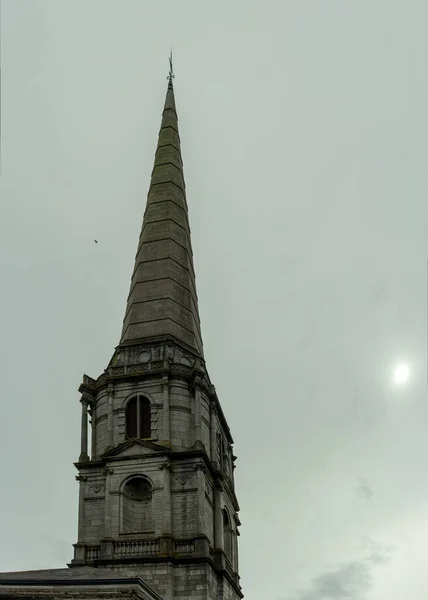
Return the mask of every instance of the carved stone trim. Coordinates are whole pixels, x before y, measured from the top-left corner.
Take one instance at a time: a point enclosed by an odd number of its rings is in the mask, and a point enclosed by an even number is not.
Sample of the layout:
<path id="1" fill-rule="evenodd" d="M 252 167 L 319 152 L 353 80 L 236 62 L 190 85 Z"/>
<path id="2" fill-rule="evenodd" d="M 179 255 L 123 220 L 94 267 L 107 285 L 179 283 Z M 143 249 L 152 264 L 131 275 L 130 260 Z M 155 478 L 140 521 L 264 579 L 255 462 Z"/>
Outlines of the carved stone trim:
<path id="1" fill-rule="evenodd" d="M 193 466 L 194 470 L 200 470 L 205 474 L 207 473 L 207 469 L 205 464 L 202 462 L 198 462 Z"/>
<path id="2" fill-rule="evenodd" d="M 117 375 L 124 374 L 125 372 L 125 367 L 123 366 L 113 366 L 115 367 L 110 367 L 109 372 L 109 374 L 113 375 Z"/>
<path id="3" fill-rule="evenodd" d="M 189 475 L 181 474 L 183 475 L 178 475 L 176 476 L 176 480 L 182 485 L 184 486 L 190 480 L 190 476 Z"/>
<path id="4" fill-rule="evenodd" d="M 95 484 L 90 484 L 89 487 L 96 495 L 104 489 L 104 485 L 101 483 L 93 483 Z"/>
<path id="5" fill-rule="evenodd" d="M 87 408 L 90 402 L 90 400 L 87 396 L 83 395 L 82 396 L 80 400 L 81 404 Z"/>
<path id="6" fill-rule="evenodd" d="M 76 478 L 75 479 L 80 482 L 86 482 L 88 478 L 86 477 L 88 476 L 82 475 L 78 475 L 74 477 Z"/>
<path id="7" fill-rule="evenodd" d="M 151 364 L 151 370 L 154 371 L 158 371 L 163 370 L 164 365 L 163 361 L 153 361 Z"/>
<path id="8" fill-rule="evenodd" d="M 141 373 L 146 373 L 150 370 L 150 365 L 147 363 L 143 364 L 132 365 L 127 367 L 127 372 L 128 374 Z"/>
<path id="9" fill-rule="evenodd" d="M 175 363 L 171 365 L 170 369 L 173 374 L 178 375 L 183 375 L 187 377 L 190 377 L 192 371 L 191 367 L 180 364 Z"/>
<path id="10" fill-rule="evenodd" d="M 170 404 L 170 411 L 177 411 L 183 412 L 189 414 L 191 414 L 192 411 L 191 408 L 190 408 L 183 406 Z"/>
<path id="11" fill-rule="evenodd" d="M 138 361 L 143 364 L 145 364 L 149 363 L 152 357 L 151 358 L 151 354 L 150 349 L 143 349 L 140 353 L 138 357 Z"/>
<path id="12" fill-rule="evenodd" d="M 157 467 L 161 470 L 167 469 L 167 470 L 171 471 L 171 463 L 169 462 L 165 462 L 163 463 L 162 463 Z"/>
<path id="13" fill-rule="evenodd" d="M 197 389 L 201 389 L 203 386 L 203 379 L 199 374 L 195 374 L 192 381 L 192 388 L 194 392 Z"/>
<path id="14" fill-rule="evenodd" d="M 101 421 L 109 419 L 107 414 L 103 414 L 99 416 L 95 419 L 95 425 L 98 425 Z"/>

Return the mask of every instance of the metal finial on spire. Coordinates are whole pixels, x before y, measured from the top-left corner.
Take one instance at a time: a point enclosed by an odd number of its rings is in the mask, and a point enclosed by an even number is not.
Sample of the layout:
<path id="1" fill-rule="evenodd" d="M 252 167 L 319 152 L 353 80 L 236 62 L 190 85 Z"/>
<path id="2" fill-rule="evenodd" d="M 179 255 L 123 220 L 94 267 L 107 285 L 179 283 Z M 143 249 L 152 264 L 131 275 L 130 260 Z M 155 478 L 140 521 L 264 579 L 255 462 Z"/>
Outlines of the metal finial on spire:
<path id="1" fill-rule="evenodd" d="M 170 68 L 169 70 L 169 74 L 167 78 L 168 79 L 170 83 L 172 83 L 172 79 L 175 78 L 172 61 L 172 49 L 170 50 L 169 63 Z"/>

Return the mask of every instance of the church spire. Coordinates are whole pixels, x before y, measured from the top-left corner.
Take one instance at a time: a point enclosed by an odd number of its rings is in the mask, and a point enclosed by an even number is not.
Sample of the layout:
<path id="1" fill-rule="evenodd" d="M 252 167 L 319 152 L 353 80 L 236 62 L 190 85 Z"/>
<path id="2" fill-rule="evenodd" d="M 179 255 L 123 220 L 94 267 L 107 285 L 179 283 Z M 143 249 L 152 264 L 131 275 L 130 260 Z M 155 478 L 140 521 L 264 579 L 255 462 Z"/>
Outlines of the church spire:
<path id="1" fill-rule="evenodd" d="M 188 215 L 178 125 L 173 86 L 172 53 L 171 55 L 167 89 L 154 164 L 134 267 L 120 342 L 121 346 L 150 340 L 172 338 L 203 358 L 203 353 Z"/>
<path id="2" fill-rule="evenodd" d="M 191 596 L 196 600 L 219 598 L 242 599 L 238 570 L 239 505 L 235 493 L 233 440 L 215 389 L 209 377 L 203 357 L 190 235 L 171 64 L 158 143 L 120 343 L 107 368 L 96 380 L 85 375 L 79 390 L 82 395 L 81 453 L 76 466 L 79 472 L 79 526 L 72 567 L 94 566 L 148 580 L 163 598 L 173 600 Z M 88 411 L 91 417 L 91 440 L 88 444 Z"/>

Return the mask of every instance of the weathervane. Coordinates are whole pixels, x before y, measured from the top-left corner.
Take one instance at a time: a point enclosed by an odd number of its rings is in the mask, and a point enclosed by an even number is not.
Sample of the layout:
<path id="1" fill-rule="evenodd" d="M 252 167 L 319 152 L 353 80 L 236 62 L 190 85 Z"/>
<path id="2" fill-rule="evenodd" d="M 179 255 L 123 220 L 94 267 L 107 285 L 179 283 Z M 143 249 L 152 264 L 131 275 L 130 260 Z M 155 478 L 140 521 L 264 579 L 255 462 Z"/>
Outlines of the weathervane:
<path id="1" fill-rule="evenodd" d="M 172 50 L 171 48 L 169 59 L 169 63 L 170 67 L 169 74 L 167 78 L 170 82 L 171 83 L 172 83 L 172 79 L 175 78 L 172 62 Z"/>

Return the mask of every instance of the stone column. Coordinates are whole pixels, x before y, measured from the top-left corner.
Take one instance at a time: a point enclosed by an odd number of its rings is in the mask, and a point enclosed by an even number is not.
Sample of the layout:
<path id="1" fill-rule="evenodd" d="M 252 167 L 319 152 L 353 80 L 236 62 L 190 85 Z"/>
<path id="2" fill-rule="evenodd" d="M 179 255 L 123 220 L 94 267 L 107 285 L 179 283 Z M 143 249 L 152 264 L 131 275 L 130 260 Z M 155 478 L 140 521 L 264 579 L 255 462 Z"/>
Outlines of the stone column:
<path id="1" fill-rule="evenodd" d="M 162 379 L 163 391 L 163 440 L 169 443 L 169 445 L 171 441 L 170 436 L 170 414 L 169 391 L 169 378 L 168 374 L 165 374 Z"/>
<path id="2" fill-rule="evenodd" d="M 217 417 L 217 413 L 215 403 L 211 401 L 210 408 L 210 452 L 211 460 L 217 462 L 217 423 L 216 421 Z"/>
<path id="3" fill-rule="evenodd" d="M 79 458 L 79 462 L 89 462 L 88 451 L 88 399 L 84 396 L 82 396 L 81 401 L 82 406 L 81 427 L 81 450 Z"/>
<path id="4" fill-rule="evenodd" d="M 92 403 L 90 408 L 89 415 L 90 413 L 91 435 L 91 459 L 95 461 L 96 455 L 96 433 L 95 410 L 95 403 Z"/>
<path id="5" fill-rule="evenodd" d="M 200 379 L 199 377 L 195 379 L 194 386 L 194 404 L 195 432 L 195 437 L 194 442 L 196 446 L 202 446 L 201 433 L 201 398 Z"/>
<path id="6" fill-rule="evenodd" d="M 108 408 L 107 431 L 107 449 L 113 448 L 114 444 L 114 439 L 113 416 L 113 407 L 114 389 L 112 384 L 109 384 L 108 391 Z"/>

